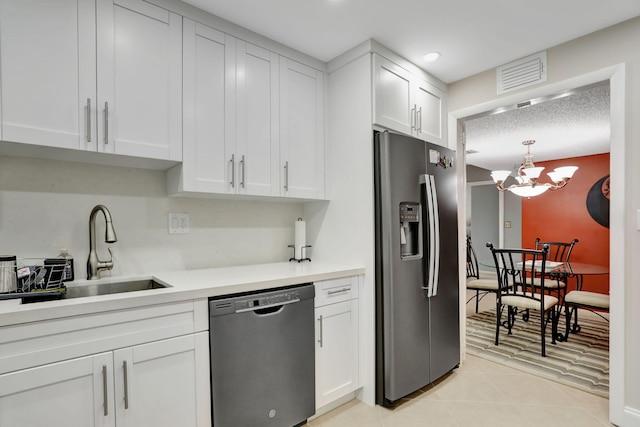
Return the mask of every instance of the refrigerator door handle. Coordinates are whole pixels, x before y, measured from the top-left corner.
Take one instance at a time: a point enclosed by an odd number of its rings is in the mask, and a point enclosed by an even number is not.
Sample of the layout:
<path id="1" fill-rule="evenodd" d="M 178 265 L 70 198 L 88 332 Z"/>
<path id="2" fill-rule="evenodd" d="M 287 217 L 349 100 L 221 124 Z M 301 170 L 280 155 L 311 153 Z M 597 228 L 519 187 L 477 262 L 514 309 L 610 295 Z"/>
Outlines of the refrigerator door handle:
<path id="1" fill-rule="evenodd" d="M 420 176 L 420 182 L 424 187 L 424 192 L 426 200 L 426 220 L 428 232 L 428 248 L 429 254 L 425 259 L 427 263 L 427 284 L 423 287 L 427 292 L 427 297 L 431 297 L 437 295 L 439 278 L 440 242 L 439 230 L 440 232 L 437 196 L 434 175 L 425 175 Z"/>

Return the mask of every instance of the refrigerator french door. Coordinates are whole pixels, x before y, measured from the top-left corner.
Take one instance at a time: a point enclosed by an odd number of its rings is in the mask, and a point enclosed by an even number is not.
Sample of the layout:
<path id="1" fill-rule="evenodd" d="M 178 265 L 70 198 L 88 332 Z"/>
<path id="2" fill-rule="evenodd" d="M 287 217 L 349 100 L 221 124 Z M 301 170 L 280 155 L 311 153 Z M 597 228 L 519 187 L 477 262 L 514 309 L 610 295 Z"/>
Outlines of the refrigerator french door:
<path id="1" fill-rule="evenodd" d="M 386 406 L 436 380 L 460 364 L 457 211 L 456 174 L 454 164 L 455 152 L 414 138 L 386 132 L 374 132 L 375 173 L 376 259 L 376 402 Z"/>

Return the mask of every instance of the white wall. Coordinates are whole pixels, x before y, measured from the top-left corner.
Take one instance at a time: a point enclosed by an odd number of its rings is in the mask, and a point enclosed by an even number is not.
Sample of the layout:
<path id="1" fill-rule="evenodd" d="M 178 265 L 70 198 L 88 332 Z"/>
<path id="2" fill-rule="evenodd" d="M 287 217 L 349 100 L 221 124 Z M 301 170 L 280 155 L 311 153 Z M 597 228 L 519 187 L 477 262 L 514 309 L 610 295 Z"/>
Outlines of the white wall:
<path id="1" fill-rule="evenodd" d="M 165 172 L 57 161 L 0 156 L 0 253 L 16 255 L 23 258 L 56 256 L 62 246 L 66 246 L 74 257 L 76 279 L 85 279 L 89 246 L 89 215 L 94 205 L 103 204 L 110 210 L 119 242 L 110 245 L 114 254 L 114 270 L 103 273 L 101 277 L 152 274 L 157 270 L 211 267 L 285 261 L 293 254 L 287 246 L 293 243 L 293 223 L 305 210 L 301 203 L 294 203 L 165 197 Z M 190 214 L 190 235 L 168 235 L 168 212 L 185 212 Z M 98 255 L 102 261 L 109 257 L 104 240 L 104 218 L 98 213 L 97 228 Z"/>
<path id="2" fill-rule="evenodd" d="M 636 361 L 640 359 L 640 337 L 634 327 L 640 323 L 640 311 L 633 309 L 640 301 L 640 292 L 637 278 L 640 274 L 640 265 L 637 261 L 637 255 L 640 251 L 640 235 L 636 227 L 636 212 L 640 207 L 640 193 L 638 189 L 640 170 L 637 166 L 640 159 L 640 123 L 638 119 L 640 111 L 640 51 L 637 47 L 640 36 L 640 17 L 547 50 L 548 60 L 548 80 L 545 84 L 497 97 L 495 70 L 490 70 L 449 85 L 449 103 L 450 119 L 455 119 L 518 101 L 602 80 L 611 79 L 611 174 L 612 187 L 611 208 L 611 361 L 610 416 L 613 423 L 624 426 L 640 426 L 640 366 Z"/>

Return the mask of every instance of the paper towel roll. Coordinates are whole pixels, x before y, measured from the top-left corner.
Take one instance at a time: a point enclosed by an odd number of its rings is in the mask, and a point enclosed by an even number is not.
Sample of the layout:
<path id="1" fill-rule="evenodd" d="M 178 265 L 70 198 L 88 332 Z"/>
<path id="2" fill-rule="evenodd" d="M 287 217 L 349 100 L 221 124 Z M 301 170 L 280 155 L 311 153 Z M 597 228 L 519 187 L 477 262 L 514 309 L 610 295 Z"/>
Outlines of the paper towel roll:
<path id="1" fill-rule="evenodd" d="M 294 234 L 295 232 L 295 258 L 299 260 L 303 258 L 303 248 L 306 244 L 306 223 L 301 218 L 297 218 L 299 219 L 295 223 Z"/>

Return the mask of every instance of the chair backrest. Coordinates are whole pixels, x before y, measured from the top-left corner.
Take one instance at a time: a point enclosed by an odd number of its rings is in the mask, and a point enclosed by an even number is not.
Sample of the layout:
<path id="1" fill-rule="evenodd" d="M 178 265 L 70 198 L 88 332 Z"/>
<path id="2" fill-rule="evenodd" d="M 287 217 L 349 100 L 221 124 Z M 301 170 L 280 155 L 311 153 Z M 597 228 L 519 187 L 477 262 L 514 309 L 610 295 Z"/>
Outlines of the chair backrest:
<path id="1" fill-rule="evenodd" d="M 545 244 L 549 247 L 548 261 L 564 262 L 568 262 L 574 246 L 579 240 L 574 238 L 571 242 L 543 242 L 540 238 L 536 238 L 535 245 L 535 250 L 541 250 Z"/>
<path id="2" fill-rule="evenodd" d="M 541 250 L 516 248 L 498 249 L 494 247 L 492 243 L 487 243 L 487 247 L 491 250 L 498 275 L 498 279 L 500 287 L 500 292 L 498 292 L 498 301 L 505 295 L 515 294 L 540 301 L 542 306 L 544 306 L 544 287 L 545 275 L 540 273 L 545 271 L 549 248 L 545 244 Z"/>
<path id="3" fill-rule="evenodd" d="M 477 257 L 472 244 L 470 236 L 467 236 L 467 246 L 466 277 L 469 278 L 473 277 L 475 278 L 479 278 L 479 273 L 478 262 Z"/>

